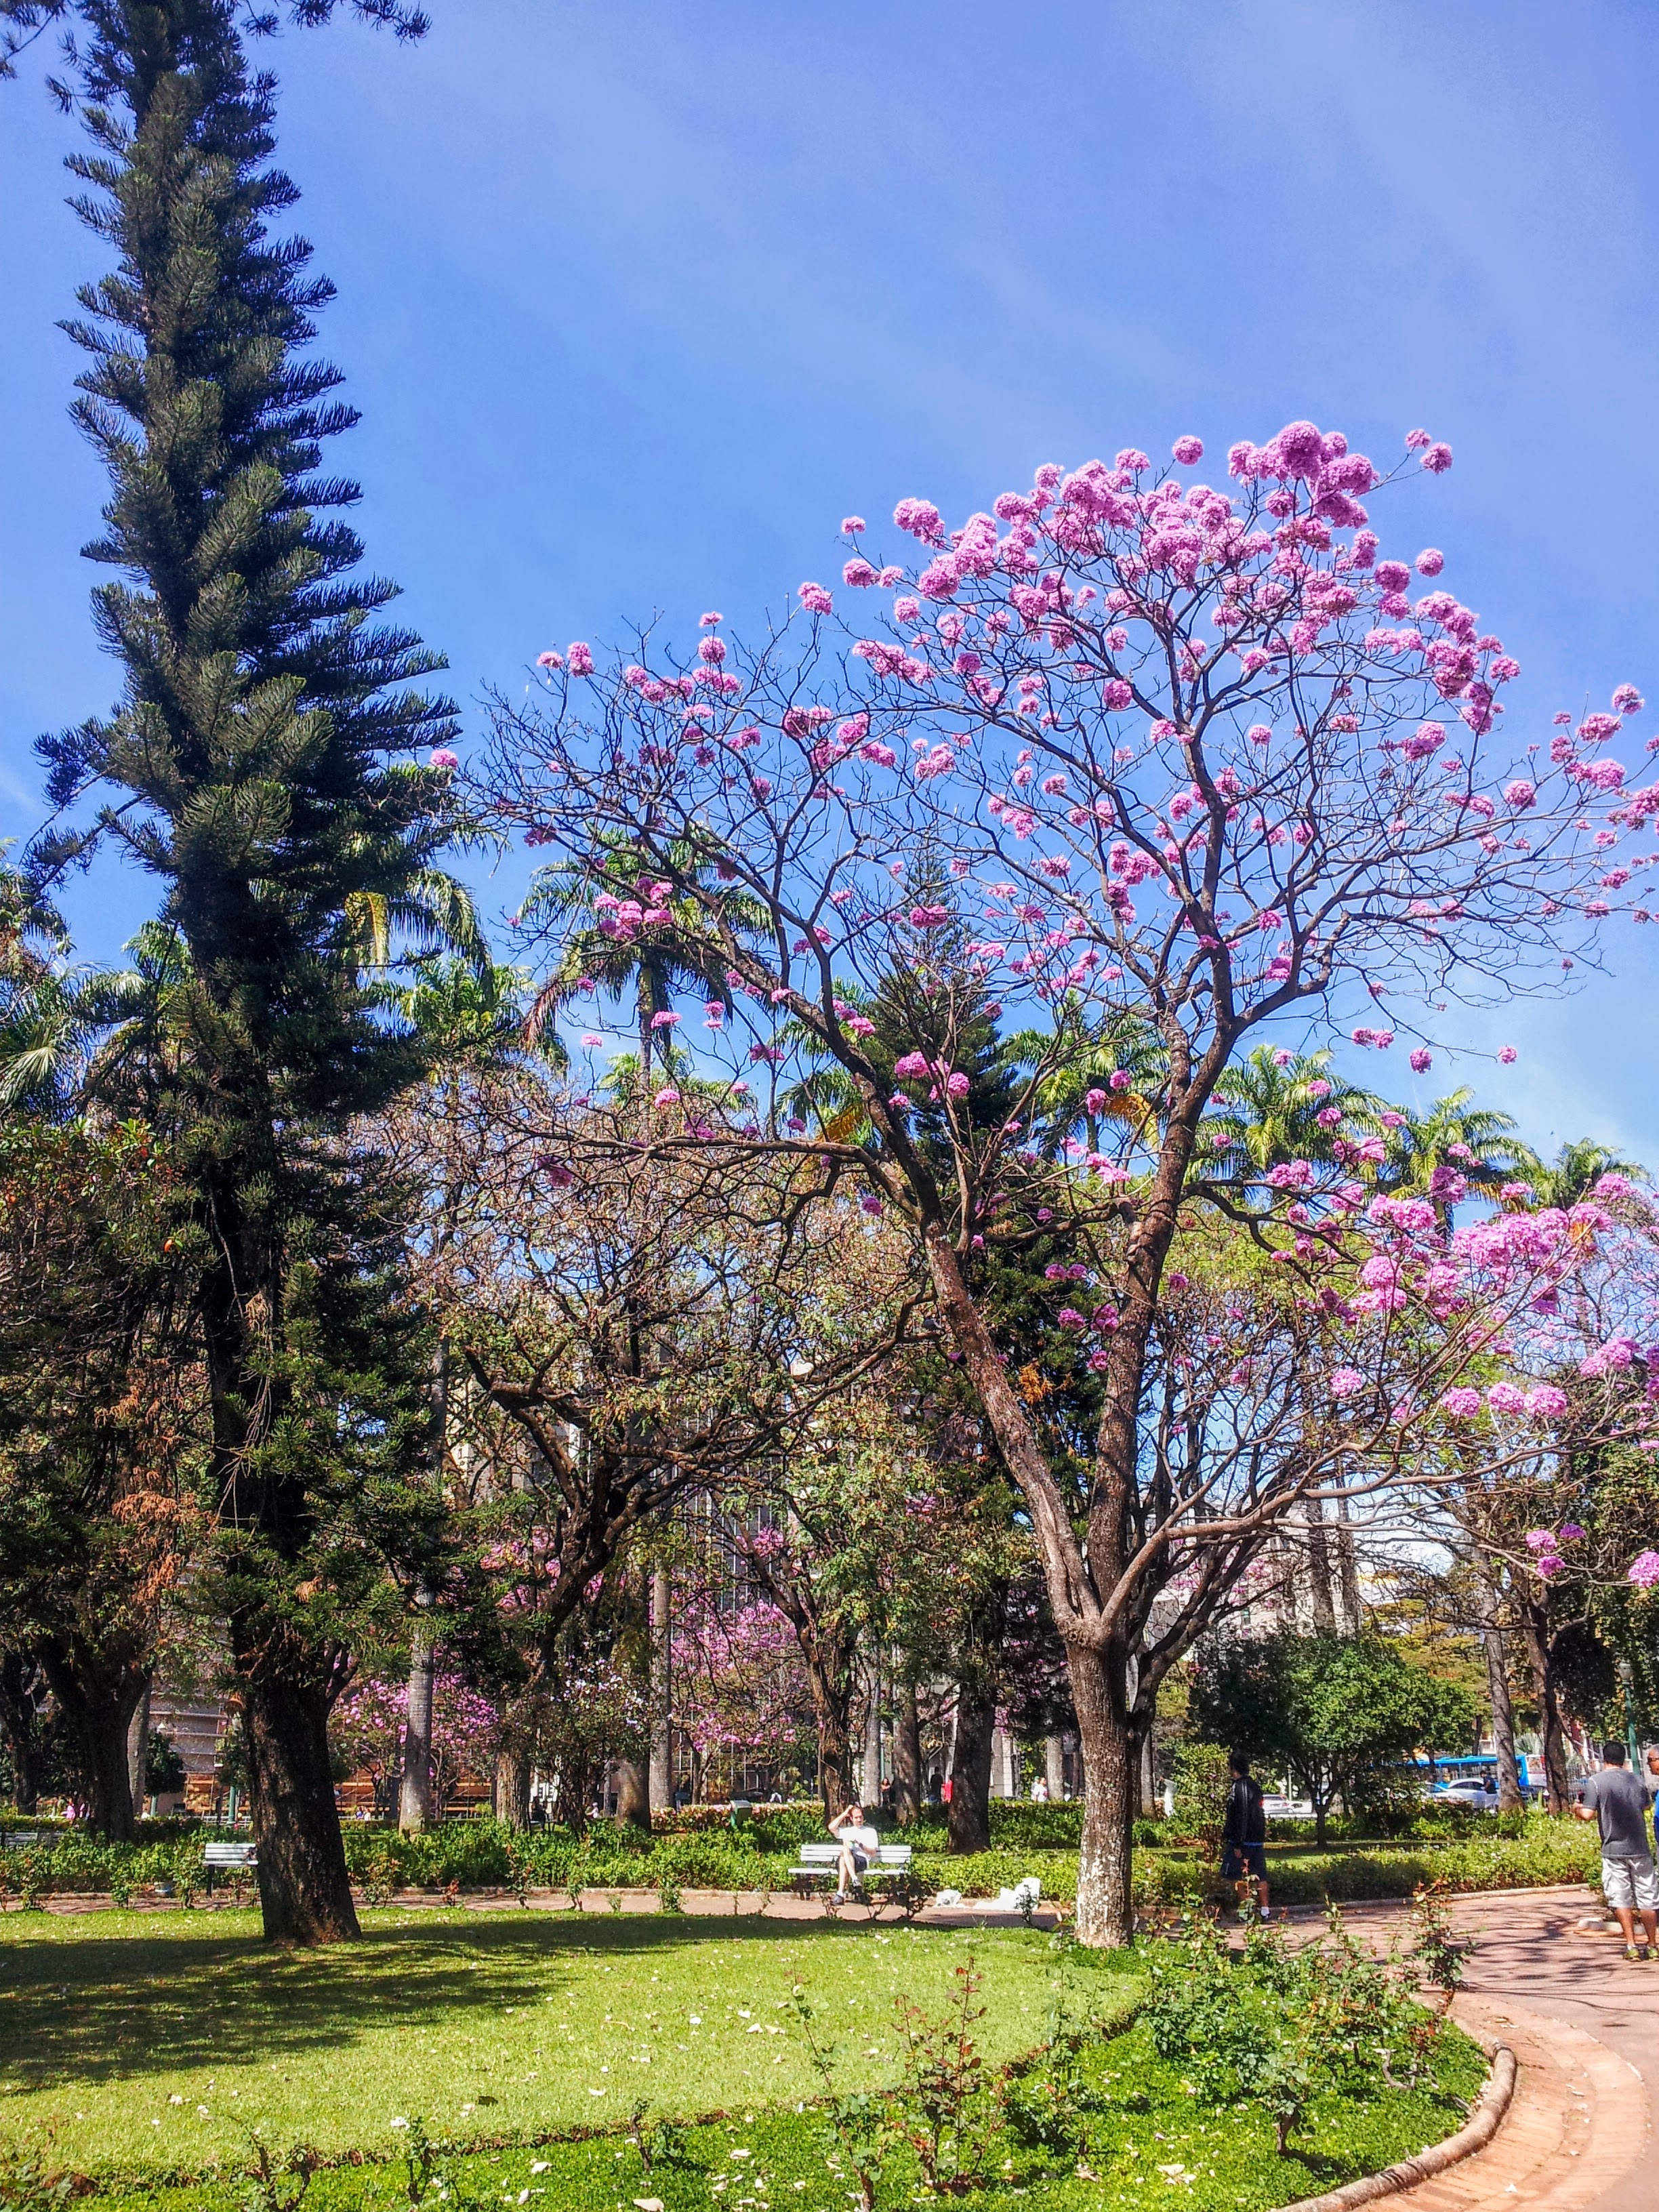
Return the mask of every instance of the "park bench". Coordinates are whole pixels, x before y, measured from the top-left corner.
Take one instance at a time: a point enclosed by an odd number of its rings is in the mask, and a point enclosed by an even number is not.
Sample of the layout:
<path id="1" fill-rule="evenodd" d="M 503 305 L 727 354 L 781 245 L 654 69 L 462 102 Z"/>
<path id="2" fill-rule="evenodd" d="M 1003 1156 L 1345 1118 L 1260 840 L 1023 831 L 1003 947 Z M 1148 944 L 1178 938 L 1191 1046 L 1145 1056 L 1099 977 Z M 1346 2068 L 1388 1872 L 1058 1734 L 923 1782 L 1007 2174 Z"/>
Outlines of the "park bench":
<path id="1" fill-rule="evenodd" d="M 17 1850 L 28 1849 L 39 1844 L 42 1839 L 39 1831 L 14 1830 L 7 1832 L 3 1838 L 6 1849 Z"/>
<path id="2" fill-rule="evenodd" d="M 927 1897 L 923 1885 L 911 1871 L 913 1848 L 907 1844 L 880 1844 L 861 1877 L 854 1877 L 854 1888 L 862 1891 L 866 1884 L 899 1904 L 909 1917 Z M 795 1894 L 810 1897 L 818 1881 L 836 1882 L 841 1847 L 836 1844 L 806 1844 L 799 1846 L 799 1863 L 789 1869 Z"/>
<path id="3" fill-rule="evenodd" d="M 211 1892 L 216 1872 L 228 1872 L 240 1876 L 256 1871 L 258 1864 L 257 1848 L 252 1842 L 210 1842 L 204 1846 L 204 1859 L 208 1890 Z"/>

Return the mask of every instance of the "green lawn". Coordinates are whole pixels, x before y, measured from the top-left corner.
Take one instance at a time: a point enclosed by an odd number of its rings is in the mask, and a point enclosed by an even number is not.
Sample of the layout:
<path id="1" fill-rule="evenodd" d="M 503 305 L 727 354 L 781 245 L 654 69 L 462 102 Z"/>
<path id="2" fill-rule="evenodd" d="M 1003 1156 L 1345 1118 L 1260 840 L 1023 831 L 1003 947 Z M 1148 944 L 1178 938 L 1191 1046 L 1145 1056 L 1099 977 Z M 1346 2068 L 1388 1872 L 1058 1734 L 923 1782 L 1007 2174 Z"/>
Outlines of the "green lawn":
<path id="1" fill-rule="evenodd" d="M 255 1914 L 13 1913 L 0 1917 L 0 2133 L 13 2142 L 49 2142 L 53 2162 L 106 2177 L 197 2173 L 244 2159 L 254 2124 L 277 2147 L 303 2138 L 328 2151 L 390 2152 L 392 2119 L 415 2115 L 463 2143 L 527 2142 L 576 2127 L 617 2127 L 641 2098 L 657 2112 L 689 2116 L 794 2103 L 817 2091 L 789 2002 L 799 1981 L 838 2038 L 848 2081 L 884 2084 L 897 2074 L 895 1997 L 935 2006 L 970 1948 L 985 1971 L 985 2054 L 998 2061 L 1034 2046 L 1046 2032 L 1055 1959 L 1042 1936 L 764 1921 L 369 1911 L 362 1942 L 309 1953 L 272 1952 L 258 1941 Z"/>
<path id="2" fill-rule="evenodd" d="M 1158 2061 L 1141 2028 L 1094 2046 L 1085 2072 L 1116 2105 L 1088 2120 L 1086 2144 L 1060 2154 L 1000 2142 L 991 2156 L 992 2185 L 954 2200 L 967 2212 L 1001 2212 L 1017 2194 L 1028 2212 L 1142 2212 L 1150 2204 L 1195 2212 L 1261 2212 L 1380 2169 L 1455 2130 L 1486 2067 L 1478 2049 L 1455 2032 L 1445 2039 L 1435 2084 L 1364 2104 L 1321 2099 L 1287 2158 L 1277 2155 L 1271 2122 L 1259 2107 L 1213 2108 L 1193 2099 L 1178 2070 Z M 667 2164 L 658 2155 L 648 2171 L 631 2142 L 612 2138 L 447 2156 L 422 2197 L 422 2212 L 498 2212 L 504 2204 L 533 2212 L 624 2212 L 642 2201 L 674 2212 L 846 2212 L 855 2197 L 847 2160 L 817 2110 L 769 2109 L 758 2100 L 723 2123 L 689 2130 Z M 396 2161 L 325 2169 L 313 2179 L 303 2212 L 409 2212 L 406 2169 Z M 245 2179 L 228 2177 L 186 2189 L 158 2187 L 143 2193 L 144 2212 L 240 2212 L 253 2204 Z M 878 2212 L 906 2212 L 920 2198 L 915 2160 L 900 2146 L 885 2155 L 878 2192 Z M 399 2138 L 389 2133 L 368 2147 L 387 2152 Z"/>

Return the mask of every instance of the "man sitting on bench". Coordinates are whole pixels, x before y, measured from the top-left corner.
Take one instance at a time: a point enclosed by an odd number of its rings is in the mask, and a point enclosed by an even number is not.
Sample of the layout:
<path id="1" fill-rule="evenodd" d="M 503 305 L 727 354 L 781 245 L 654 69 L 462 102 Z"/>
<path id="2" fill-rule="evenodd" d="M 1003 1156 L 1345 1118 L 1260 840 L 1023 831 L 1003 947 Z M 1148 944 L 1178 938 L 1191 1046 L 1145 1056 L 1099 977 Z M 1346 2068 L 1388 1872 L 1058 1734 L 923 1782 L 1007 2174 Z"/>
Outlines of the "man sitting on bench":
<path id="1" fill-rule="evenodd" d="M 878 1838 L 873 1828 L 865 1824 L 862 1806 L 855 1802 L 848 1806 L 838 1819 L 829 1823 L 830 1833 L 841 1847 L 837 1865 L 836 1904 L 849 1901 L 863 1875 L 879 1850 Z"/>

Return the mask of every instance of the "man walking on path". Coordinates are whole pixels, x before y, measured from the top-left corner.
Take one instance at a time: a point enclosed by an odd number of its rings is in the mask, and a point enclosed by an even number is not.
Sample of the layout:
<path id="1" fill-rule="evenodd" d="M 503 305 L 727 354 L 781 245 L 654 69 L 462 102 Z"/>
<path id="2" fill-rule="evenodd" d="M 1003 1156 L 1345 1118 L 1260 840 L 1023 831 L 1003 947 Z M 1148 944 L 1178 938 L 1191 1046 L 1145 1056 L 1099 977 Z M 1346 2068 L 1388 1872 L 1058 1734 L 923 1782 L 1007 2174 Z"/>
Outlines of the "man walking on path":
<path id="1" fill-rule="evenodd" d="M 1614 1911 L 1624 1934 L 1626 1959 L 1659 1959 L 1659 1878 L 1647 1832 L 1644 1793 L 1640 1780 L 1626 1768 L 1626 1746 L 1611 1738 L 1603 1744 L 1603 1769 L 1589 1778 L 1574 1810 L 1577 1819 L 1598 1820 L 1601 1838 L 1602 1887 L 1609 1906 Z M 1638 1954 L 1635 1922 L 1639 1911 L 1645 1952 Z"/>
<path id="2" fill-rule="evenodd" d="M 1229 1759 L 1231 1780 L 1223 1828 L 1221 1874 L 1224 1881 L 1238 1882 L 1249 1875 L 1255 1878 L 1261 1917 L 1265 1921 L 1270 1917 L 1269 1893 L 1265 1854 L 1266 1820 L 1261 1789 L 1250 1776 L 1248 1759 L 1236 1752 Z"/>

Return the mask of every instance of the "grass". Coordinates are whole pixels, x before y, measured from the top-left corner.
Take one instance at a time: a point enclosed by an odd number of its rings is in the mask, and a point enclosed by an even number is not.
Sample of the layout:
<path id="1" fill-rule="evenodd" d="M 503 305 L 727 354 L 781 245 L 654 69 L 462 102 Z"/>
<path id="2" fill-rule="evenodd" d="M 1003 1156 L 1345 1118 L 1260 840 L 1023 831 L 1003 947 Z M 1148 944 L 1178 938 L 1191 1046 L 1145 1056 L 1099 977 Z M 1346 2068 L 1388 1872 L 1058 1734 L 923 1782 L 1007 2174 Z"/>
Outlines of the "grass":
<path id="1" fill-rule="evenodd" d="M 1453 2131 L 1484 2075 L 1485 2058 L 1455 2031 L 1443 2039 L 1436 2080 L 1416 2091 L 1366 2103 L 1321 2100 L 1288 2157 L 1277 2155 L 1270 2119 L 1250 2107 L 1216 2109 L 1194 2101 L 1176 2069 L 1158 2061 L 1143 2029 L 1093 2045 L 1087 2069 L 1115 2102 L 1094 2122 L 1081 2160 L 999 2144 L 994 2186 L 955 2200 L 968 2212 L 989 2212 L 1018 2194 L 1029 2212 L 1139 2212 L 1150 2201 L 1204 2212 L 1259 2212 L 1377 2170 Z M 443 2184 L 457 2212 L 510 2205 L 539 2212 L 620 2212 L 643 2199 L 672 2212 L 795 2207 L 801 2212 L 847 2212 L 853 2179 L 821 2113 L 767 2107 L 758 2100 L 720 2123 L 689 2129 L 668 2163 L 659 2155 L 647 2169 L 633 2142 L 611 2138 L 446 2156 Z M 316 2175 L 304 2212 L 407 2212 L 404 2172 L 396 2161 L 334 2166 Z M 146 2212 L 239 2212 L 250 2203 L 246 2182 L 228 2176 L 188 2188 L 158 2185 L 143 2192 Z M 917 2201 L 919 2174 L 913 2159 L 901 2150 L 885 2160 L 878 2199 L 881 2212 L 894 2212 Z M 377 2154 L 394 2152 L 399 2137 L 386 2130 L 367 2146 Z"/>
<path id="2" fill-rule="evenodd" d="M 93 2175 L 137 2180 L 244 2160 L 252 2125 L 280 2147 L 301 2137 L 331 2153 L 392 2148 L 392 2118 L 422 2114 L 433 2131 L 467 2142 L 516 2142 L 624 2121 L 635 2100 L 685 2117 L 797 2102 L 817 2087 L 788 2005 L 798 1981 L 824 2018 L 841 2023 L 849 2079 L 867 2087 L 890 2082 L 898 2068 L 894 1997 L 937 2003 L 970 1943 L 986 1973 L 985 2052 L 999 2062 L 1033 2046 L 1045 2032 L 1054 1958 L 1041 1936 L 774 1922 L 385 1910 L 365 1912 L 363 1941 L 312 1953 L 276 1953 L 260 1943 L 254 1913 L 11 1915 L 0 1918 L 0 2130 L 15 2140 L 49 2141 L 53 2161 Z"/>

